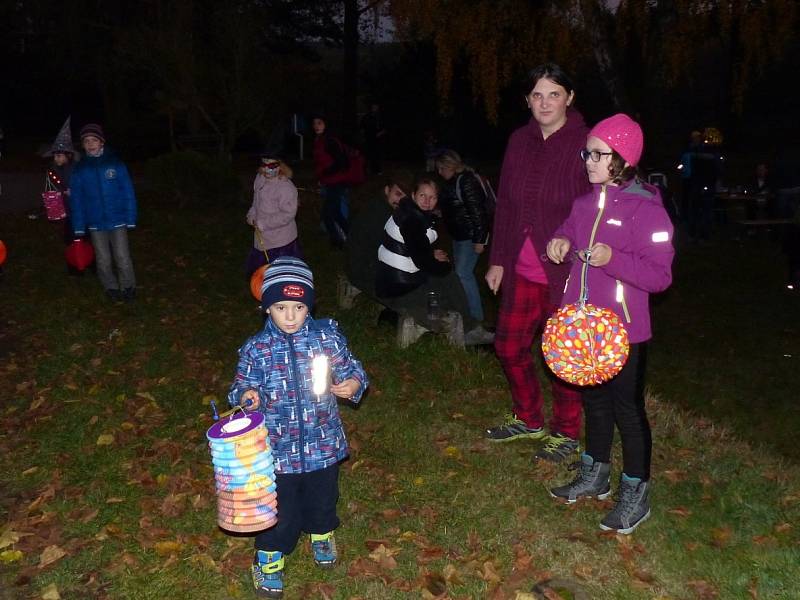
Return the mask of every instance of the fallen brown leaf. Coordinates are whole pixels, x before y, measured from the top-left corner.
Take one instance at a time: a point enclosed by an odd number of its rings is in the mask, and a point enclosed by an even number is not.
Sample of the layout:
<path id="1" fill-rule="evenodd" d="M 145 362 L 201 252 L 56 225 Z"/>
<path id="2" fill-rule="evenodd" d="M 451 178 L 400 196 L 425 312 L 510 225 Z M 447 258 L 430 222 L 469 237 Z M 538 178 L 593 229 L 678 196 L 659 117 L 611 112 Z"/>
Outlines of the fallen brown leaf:
<path id="1" fill-rule="evenodd" d="M 63 549 L 56 545 L 51 545 L 46 547 L 40 556 L 39 568 L 43 568 L 57 561 L 66 556 L 66 552 Z"/>
<path id="2" fill-rule="evenodd" d="M 691 580 L 687 582 L 687 584 L 700 600 L 713 600 L 719 596 L 718 592 L 711 584 L 704 580 Z"/>
<path id="3" fill-rule="evenodd" d="M 730 526 L 726 526 L 724 527 L 716 528 L 712 528 L 711 532 L 712 538 L 712 544 L 717 547 L 721 548 L 725 546 L 729 543 L 732 536 L 732 530 Z"/>
<path id="4" fill-rule="evenodd" d="M 667 513 L 670 514 L 681 517 L 688 517 L 693 513 L 688 508 L 681 506 L 671 509 L 667 510 Z"/>

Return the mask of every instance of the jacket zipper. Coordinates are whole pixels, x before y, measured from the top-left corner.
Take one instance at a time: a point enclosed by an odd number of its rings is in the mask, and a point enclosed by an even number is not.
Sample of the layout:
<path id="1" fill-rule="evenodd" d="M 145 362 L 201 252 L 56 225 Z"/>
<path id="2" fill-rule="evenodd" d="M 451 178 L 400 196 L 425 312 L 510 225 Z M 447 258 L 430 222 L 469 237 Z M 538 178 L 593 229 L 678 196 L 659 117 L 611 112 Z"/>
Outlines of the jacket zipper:
<path id="1" fill-rule="evenodd" d="M 588 248 L 592 248 L 598 227 L 604 211 L 606 196 L 606 186 L 602 185 L 599 197 L 598 206 L 599 209 L 594 222 L 592 228 L 588 245 Z M 581 277 L 580 286 L 581 284 L 580 297 L 581 301 L 586 302 L 588 298 L 588 288 L 586 283 L 589 265 L 588 262 L 584 262 L 581 272 Z"/>
<path id="2" fill-rule="evenodd" d="M 298 387 L 297 371 L 297 367 L 292 336 L 285 333 L 290 347 L 290 362 L 292 373 L 293 386 L 296 394 L 296 402 L 297 416 L 299 423 L 299 449 L 301 461 L 301 472 L 305 472 L 304 428 L 304 417 L 302 403 L 302 396 Z"/>
<path id="3" fill-rule="evenodd" d="M 631 323 L 631 317 L 627 305 L 624 294 L 624 287 L 620 280 L 616 279 L 616 299 L 622 306 L 625 317 L 627 323 Z"/>

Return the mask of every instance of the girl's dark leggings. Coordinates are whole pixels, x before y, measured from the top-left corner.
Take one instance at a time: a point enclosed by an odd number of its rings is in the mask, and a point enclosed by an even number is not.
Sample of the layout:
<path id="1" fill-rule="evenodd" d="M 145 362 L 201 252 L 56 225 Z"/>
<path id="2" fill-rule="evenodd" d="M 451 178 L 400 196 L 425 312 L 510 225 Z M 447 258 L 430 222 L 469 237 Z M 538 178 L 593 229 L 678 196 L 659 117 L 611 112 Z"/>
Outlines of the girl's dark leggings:
<path id="1" fill-rule="evenodd" d="M 649 480 L 652 445 L 651 428 L 645 411 L 644 388 L 646 361 L 646 343 L 631 344 L 629 357 L 621 372 L 613 379 L 601 385 L 583 392 L 586 427 L 586 453 L 596 461 L 607 463 L 610 459 L 615 426 L 620 432 L 623 454 L 623 471 L 628 476 Z"/>

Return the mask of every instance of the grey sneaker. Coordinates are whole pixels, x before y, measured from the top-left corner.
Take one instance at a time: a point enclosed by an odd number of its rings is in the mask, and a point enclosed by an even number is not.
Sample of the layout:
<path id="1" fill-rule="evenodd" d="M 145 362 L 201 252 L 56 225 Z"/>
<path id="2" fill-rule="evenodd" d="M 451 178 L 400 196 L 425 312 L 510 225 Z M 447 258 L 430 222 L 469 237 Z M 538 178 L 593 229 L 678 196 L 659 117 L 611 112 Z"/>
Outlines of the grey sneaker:
<path id="1" fill-rule="evenodd" d="M 534 456 L 534 460 L 544 460 L 556 463 L 560 463 L 573 454 L 580 451 L 579 441 L 559 433 L 555 433 L 549 436 L 545 444 Z"/>
<path id="2" fill-rule="evenodd" d="M 610 496 L 610 463 L 595 462 L 591 456 L 583 453 L 580 462 L 575 464 L 579 467 L 579 473 L 571 483 L 550 489 L 550 496 L 563 500 L 569 504 L 575 503 L 580 498 L 596 498 L 602 500 Z"/>
<path id="3" fill-rule="evenodd" d="M 506 415 L 503 424 L 486 430 L 484 435 L 489 441 L 498 442 L 505 442 L 522 439 L 531 439 L 538 440 L 543 438 L 547 435 L 542 427 L 536 428 L 530 428 L 523 421 L 519 419 L 512 413 Z"/>
<path id="4" fill-rule="evenodd" d="M 649 483 L 637 478 L 630 477 L 623 473 L 620 479 L 619 498 L 615 506 L 601 521 L 600 528 L 607 531 L 613 530 L 621 534 L 630 534 L 641 523 L 650 517 L 649 492 Z"/>
<path id="5" fill-rule="evenodd" d="M 479 325 L 466 333 L 464 337 L 464 341 L 465 345 L 487 345 L 494 344 L 495 334 L 487 330 L 480 325 Z"/>

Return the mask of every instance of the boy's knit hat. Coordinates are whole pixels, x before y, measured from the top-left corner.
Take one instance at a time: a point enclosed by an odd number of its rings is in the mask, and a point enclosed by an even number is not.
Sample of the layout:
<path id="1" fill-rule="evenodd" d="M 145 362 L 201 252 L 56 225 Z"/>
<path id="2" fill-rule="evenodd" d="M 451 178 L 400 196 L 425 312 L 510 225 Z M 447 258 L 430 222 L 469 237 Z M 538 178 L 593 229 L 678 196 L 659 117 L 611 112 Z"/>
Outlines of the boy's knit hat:
<path id="1" fill-rule="evenodd" d="M 596 137 L 602 140 L 607 144 L 632 166 L 636 166 L 641 158 L 643 147 L 643 134 L 639 125 L 626 114 L 618 113 L 599 122 L 592 128 L 587 137 Z"/>
<path id="2" fill-rule="evenodd" d="M 307 264 L 298 258 L 290 257 L 280 257 L 271 262 L 264 273 L 264 278 L 261 289 L 262 293 L 262 307 L 265 311 L 274 303 L 284 301 L 303 302 L 310 310 L 314 304 L 314 294 L 313 275 Z"/>
<path id="3" fill-rule="evenodd" d="M 67 153 L 74 154 L 74 149 L 72 141 L 71 128 L 71 117 L 68 117 L 61 128 L 49 150 L 43 156 L 52 156 L 57 153 Z"/>
<path id="4" fill-rule="evenodd" d="M 85 137 L 92 136 L 98 138 L 101 142 L 105 143 L 105 137 L 103 129 L 101 125 L 94 123 L 90 123 L 83 126 L 83 127 L 80 131 L 80 137 L 82 141 Z"/>

